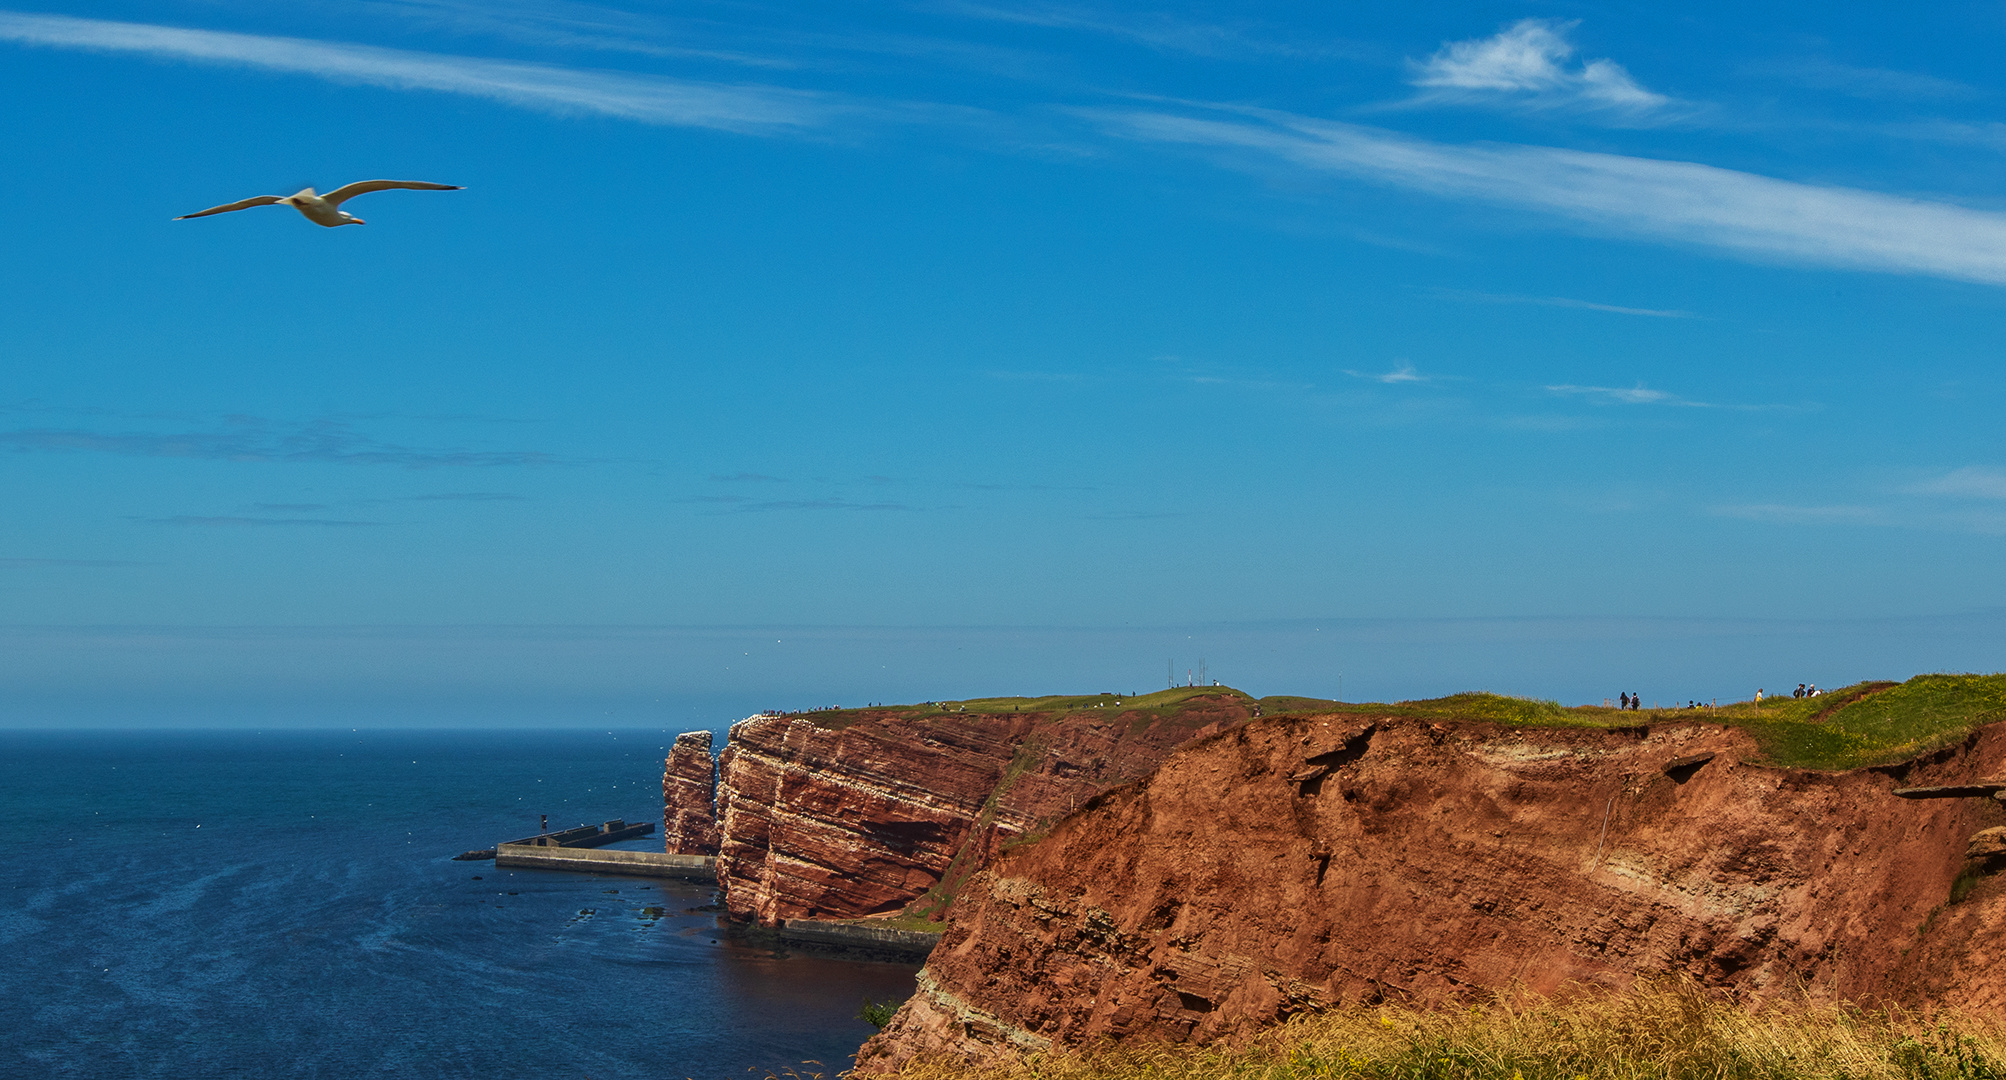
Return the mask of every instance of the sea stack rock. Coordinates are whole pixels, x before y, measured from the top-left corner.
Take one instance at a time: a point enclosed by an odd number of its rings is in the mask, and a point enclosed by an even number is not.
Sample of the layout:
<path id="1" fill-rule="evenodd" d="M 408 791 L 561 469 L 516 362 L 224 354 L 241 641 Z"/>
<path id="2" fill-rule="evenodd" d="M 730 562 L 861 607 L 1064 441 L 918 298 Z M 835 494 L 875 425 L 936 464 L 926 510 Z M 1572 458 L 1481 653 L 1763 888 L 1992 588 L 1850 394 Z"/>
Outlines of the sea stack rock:
<path id="1" fill-rule="evenodd" d="M 716 765 L 711 753 L 712 735 L 708 730 L 679 734 L 666 761 L 663 779 L 665 850 L 671 854 L 714 856 L 719 852 L 719 838 L 715 809 Z"/>

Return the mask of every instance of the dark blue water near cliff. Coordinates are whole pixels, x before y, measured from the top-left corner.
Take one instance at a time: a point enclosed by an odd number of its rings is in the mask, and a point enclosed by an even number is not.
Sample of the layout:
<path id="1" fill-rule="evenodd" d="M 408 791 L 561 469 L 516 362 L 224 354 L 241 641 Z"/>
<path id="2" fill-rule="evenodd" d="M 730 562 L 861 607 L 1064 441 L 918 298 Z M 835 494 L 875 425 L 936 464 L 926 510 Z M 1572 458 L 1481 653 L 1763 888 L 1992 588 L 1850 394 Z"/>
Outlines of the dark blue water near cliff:
<path id="1" fill-rule="evenodd" d="M 705 885 L 494 868 L 449 856 L 534 831 L 541 812 L 557 827 L 618 817 L 658 821 L 665 732 L 363 732 L 230 732 L 0 733 L 0 822 L 9 845 L 0 879 L 0 1076 L 231 1078 L 747 1078 L 789 1068 L 834 1077 L 871 1029 L 855 1017 L 861 1001 L 908 995 L 914 967 L 794 955 L 738 944 L 720 933 Z"/>

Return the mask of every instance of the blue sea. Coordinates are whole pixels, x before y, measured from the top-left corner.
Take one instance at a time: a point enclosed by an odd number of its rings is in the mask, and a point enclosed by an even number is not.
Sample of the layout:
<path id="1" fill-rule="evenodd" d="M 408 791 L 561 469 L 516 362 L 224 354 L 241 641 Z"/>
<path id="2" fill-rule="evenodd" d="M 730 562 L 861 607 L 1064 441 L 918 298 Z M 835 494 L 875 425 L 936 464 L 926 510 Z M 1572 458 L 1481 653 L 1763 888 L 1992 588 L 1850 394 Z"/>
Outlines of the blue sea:
<path id="1" fill-rule="evenodd" d="M 0 1077 L 353 1078 L 513 1077 L 592 1080 L 837 1075 L 872 1028 L 856 1017 L 862 1002 L 908 996 L 916 967 L 754 948 L 723 933 L 708 885 L 497 868 L 450 856 L 537 831 L 539 813 L 555 828 L 612 819 L 660 821 L 660 766 L 671 736 L 663 731 L 0 732 L 0 818 L 11 846 L 0 872 Z M 659 849 L 659 835 L 619 846 Z"/>

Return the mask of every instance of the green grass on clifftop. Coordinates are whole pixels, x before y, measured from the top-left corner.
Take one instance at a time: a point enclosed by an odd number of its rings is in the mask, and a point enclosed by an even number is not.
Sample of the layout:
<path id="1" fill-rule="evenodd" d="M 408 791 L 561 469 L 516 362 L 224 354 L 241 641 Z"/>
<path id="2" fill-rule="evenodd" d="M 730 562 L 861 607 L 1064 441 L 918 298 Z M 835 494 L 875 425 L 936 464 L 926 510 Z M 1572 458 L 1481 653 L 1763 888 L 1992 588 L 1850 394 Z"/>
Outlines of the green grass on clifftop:
<path id="1" fill-rule="evenodd" d="M 1741 727 L 1756 737 L 1766 763 L 1790 767 L 1836 770 L 1896 762 L 1954 743 L 1982 725 L 2006 720 L 2006 674 L 1928 674 L 1898 684 L 1884 681 L 1862 682 L 1811 698 L 1768 697 L 1759 705 L 1750 700 L 1692 709 L 1621 710 L 1596 706 L 1564 707 L 1554 702 L 1487 693 L 1464 693 L 1441 698 L 1385 704 L 1319 703 L 1317 708 L 1265 708 L 1266 713 L 1328 711 L 1460 721 L 1486 721 L 1526 727 L 1584 726 L 1623 727 L 1679 720 L 1706 720 Z"/>
<path id="2" fill-rule="evenodd" d="M 1267 716 L 1344 713 L 1365 717 L 1399 717 L 1457 722 L 1486 722 L 1521 727 L 1623 727 L 1697 719 L 1744 728 L 1758 741 L 1765 763 L 1791 767 L 1836 770 L 1896 762 L 1954 743 L 1982 725 L 2006 720 L 2006 674 L 1928 674 L 1901 683 L 1866 681 L 1810 698 L 1769 697 L 1759 704 L 1749 700 L 1691 709 L 1621 710 L 1599 706 L 1565 707 L 1553 701 L 1481 692 L 1394 703 L 1349 703 L 1293 696 L 1254 698 L 1232 687 L 1185 687 L 1132 696 L 1121 694 L 988 698 L 894 706 L 818 711 L 800 714 L 825 728 L 839 729 L 864 719 L 893 716 L 920 718 L 950 714 L 1040 714 L 1050 717 L 1104 709 L 1138 723 L 1236 701 Z"/>
<path id="3" fill-rule="evenodd" d="M 1921 675 L 1902 683 L 1865 682 L 1819 698 L 1766 700 L 1758 709 L 1751 701 L 1721 712 L 1751 730 L 1775 764 L 1815 768 L 1845 768 L 1903 760 L 1955 742 L 1979 726 L 2006 719 L 2006 675 Z"/>
<path id="4" fill-rule="evenodd" d="M 952 713 L 1001 715 L 1008 714 L 1031 714 L 1064 715 L 1098 709 L 1105 709 L 1151 717 L 1177 714 L 1197 702 L 1236 699 L 1252 707 L 1256 702 L 1250 695 L 1228 686 L 1178 687 L 1141 695 L 1117 693 L 1031 697 L 1000 697 L 939 701 L 908 705 L 873 706 L 858 708 L 817 710 L 798 714 L 825 729 L 839 730 L 861 720 L 881 717 L 924 718 Z"/>

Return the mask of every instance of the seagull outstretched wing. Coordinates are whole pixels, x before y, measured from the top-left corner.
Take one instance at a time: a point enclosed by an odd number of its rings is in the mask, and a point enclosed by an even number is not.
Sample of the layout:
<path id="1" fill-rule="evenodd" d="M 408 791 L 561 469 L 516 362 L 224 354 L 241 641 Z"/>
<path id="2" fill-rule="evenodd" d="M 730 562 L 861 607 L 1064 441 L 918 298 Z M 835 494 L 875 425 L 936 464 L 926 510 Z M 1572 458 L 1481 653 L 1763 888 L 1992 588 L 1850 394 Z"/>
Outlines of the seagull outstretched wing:
<path id="1" fill-rule="evenodd" d="M 331 206 L 337 206 L 349 198 L 371 192 L 389 189 L 437 190 L 461 190 L 464 186 L 412 181 L 382 180 L 371 180 L 347 184 L 324 194 L 321 198 Z"/>
<path id="2" fill-rule="evenodd" d="M 285 197 L 268 195 L 255 197 L 214 207 L 174 218 L 173 220 L 182 220 L 241 210 L 258 206 L 271 205 L 282 202 Z"/>

